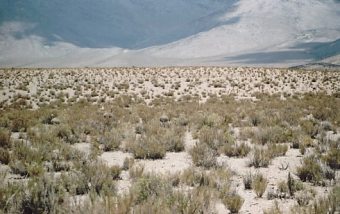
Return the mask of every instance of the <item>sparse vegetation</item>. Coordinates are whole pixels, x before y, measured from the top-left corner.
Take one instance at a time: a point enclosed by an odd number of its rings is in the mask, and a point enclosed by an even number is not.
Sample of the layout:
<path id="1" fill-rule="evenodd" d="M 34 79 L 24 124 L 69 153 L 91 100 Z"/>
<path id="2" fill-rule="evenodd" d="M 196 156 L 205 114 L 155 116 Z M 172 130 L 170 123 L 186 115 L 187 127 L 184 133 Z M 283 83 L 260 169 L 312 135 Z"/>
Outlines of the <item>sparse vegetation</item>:
<path id="1" fill-rule="evenodd" d="M 268 182 L 267 180 L 262 174 L 258 173 L 254 175 L 252 183 L 252 188 L 255 192 L 257 196 L 258 197 L 262 197 L 262 195 L 263 195 L 265 191 L 267 186 L 267 182 Z"/>
<path id="2" fill-rule="evenodd" d="M 340 161 L 337 135 L 340 123 L 339 100 L 334 94 L 339 89 L 335 83 L 340 81 L 338 73 L 326 72 L 321 74 L 329 81 L 319 81 L 319 71 L 274 70 L 257 68 L 252 72 L 244 73 L 254 68 L 195 67 L 177 68 L 84 68 L 80 73 L 78 69 L 45 69 L 1 70 L 0 127 L 0 213 L 110 213 L 213 213 L 227 209 L 233 214 L 245 210 L 252 212 L 252 206 L 261 211 L 265 200 L 277 200 L 265 213 L 286 213 L 289 208 L 287 204 L 295 200 L 297 205 L 292 208 L 292 213 L 334 213 L 339 203 L 338 173 Z M 268 198 L 263 197 L 266 191 Z M 31 82 L 33 76 L 37 80 Z M 256 194 L 248 194 L 251 190 Z M 295 166 L 301 160 L 301 165 Z"/>

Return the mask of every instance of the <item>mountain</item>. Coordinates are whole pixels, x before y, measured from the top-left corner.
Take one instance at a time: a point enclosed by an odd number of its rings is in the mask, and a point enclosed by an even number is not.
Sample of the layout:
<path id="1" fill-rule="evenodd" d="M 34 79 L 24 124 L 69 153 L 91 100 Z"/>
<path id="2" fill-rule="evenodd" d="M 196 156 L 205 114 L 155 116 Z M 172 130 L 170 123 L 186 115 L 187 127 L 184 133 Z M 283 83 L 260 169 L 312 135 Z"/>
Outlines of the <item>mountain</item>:
<path id="1" fill-rule="evenodd" d="M 0 0 L 0 67 L 25 66 L 53 67 L 80 66 L 177 65 L 252 65 L 287 66 L 308 63 L 325 58 L 334 57 L 340 54 L 340 1 L 329 0 L 168 0 L 26 0 Z"/>

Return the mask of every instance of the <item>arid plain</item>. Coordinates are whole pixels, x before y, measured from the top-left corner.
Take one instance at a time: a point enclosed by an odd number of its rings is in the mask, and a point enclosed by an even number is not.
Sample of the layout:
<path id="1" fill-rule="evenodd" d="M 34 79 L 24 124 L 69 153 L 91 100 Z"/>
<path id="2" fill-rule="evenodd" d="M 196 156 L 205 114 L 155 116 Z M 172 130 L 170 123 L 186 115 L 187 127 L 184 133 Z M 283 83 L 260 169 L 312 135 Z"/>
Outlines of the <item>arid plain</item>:
<path id="1" fill-rule="evenodd" d="M 34 69 L 0 69 L 0 213 L 269 213 L 335 213 L 340 211 L 340 71 L 328 71 L 233 67 L 179 67 L 147 68 L 132 67 L 124 68 Z"/>

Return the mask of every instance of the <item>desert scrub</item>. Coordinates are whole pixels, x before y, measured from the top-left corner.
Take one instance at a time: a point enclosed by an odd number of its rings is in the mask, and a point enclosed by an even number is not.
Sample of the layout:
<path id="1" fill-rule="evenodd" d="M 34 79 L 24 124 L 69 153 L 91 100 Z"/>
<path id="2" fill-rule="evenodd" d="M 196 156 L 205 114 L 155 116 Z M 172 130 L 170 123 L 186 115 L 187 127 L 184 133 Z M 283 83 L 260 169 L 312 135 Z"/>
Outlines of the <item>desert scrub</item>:
<path id="1" fill-rule="evenodd" d="M 219 150 L 219 152 L 224 154 L 230 157 L 243 157 L 247 156 L 250 151 L 251 151 L 251 147 L 246 144 L 246 143 L 243 142 L 238 144 L 237 143 L 231 144 L 232 143 L 227 143 L 222 146 Z"/>
<path id="2" fill-rule="evenodd" d="M 113 180 L 113 178 L 118 172 L 114 170 L 114 171 L 109 167 L 103 163 L 98 161 L 88 162 L 83 165 L 76 166 L 75 173 L 70 174 L 71 177 L 66 177 L 66 181 L 68 181 L 68 186 L 70 187 L 71 191 L 77 194 L 84 194 L 88 192 L 103 196 L 113 196 L 116 192 L 115 183 Z"/>
<path id="3" fill-rule="evenodd" d="M 229 193 L 229 194 L 224 196 L 222 199 L 222 203 L 228 208 L 231 213 L 238 213 L 242 206 L 244 202 L 244 200 L 241 196 L 234 192 L 233 193 Z"/>
<path id="4" fill-rule="evenodd" d="M 267 186 L 267 182 L 268 182 L 267 180 L 262 174 L 258 173 L 256 174 L 255 174 L 253 178 L 252 187 L 255 192 L 257 196 L 258 197 L 262 197 L 262 195 L 263 195 L 265 191 Z"/>
<path id="5" fill-rule="evenodd" d="M 192 158 L 194 165 L 196 166 L 208 168 L 216 166 L 216 157 L 217 153 L 206 144 L 204 143 L 199 143 L 195 145 L 189 152 Z"/>
<path id="6" fill-rule="evenodd" d="M 123 138 L 123 137 L 119 132 L 117 129 L 113 129 L 113 130 L 105 132 L 102 136 L 101 134 L 98 138 L 98 142 L 100 146 L 101 145 L 104 151 L 113 151 L 118 149 L 120 145 Z"/>
<path id="7" fill-rule="evenodd" d="M 8 150 L 1 148 L 0 149 L 0 163 L 3 164 L 9 164 L 10 160 L 10 154 Z"/>
<path id="8" fill-rule="evenodd" d="M 229 145 L 230 147 L 234 145 L 235 141 L 231 134 L 230 134 L 228 130 L 222 129 L 213 128 L 204 126 L 205 127 L 202 127 L 198 134 L 198 138 L 200 143 L 204 143 L 208 145 L 211 148 L 216 151 L 224 151 L 223 147 L 227 147 L 225 148 L 227 149 Z"/>
<path id="9" fill-rule="evenodd" d="M 255 168 L 264 167 L 268 167 L 268 166 L 270 163 L 272 158 L 272 154 L 269 152 L 267 148 L 263 148 L 255 147 L 252 155 L 250 159 L 250 163 L 249 164 L 250 166 L 254 166 Z"/>
<path id="10" fill-rule="evenodd" d="M 165 145 L 154 137 L 150 136 L 151 137 L 144 137 L 144 136 L 139 139 L 137 139 L 133 142 L 132 142 L 127 146 L 129 151 L 133 153 L 135 159 L 161 159 L 165 156 L 166 152 L 166 150 Z"/>
<path id="11" fill-rule="evenodd" d="M 289 196 L 294 196 L 295 192 L 299 191 L 304 189 L 303 183 L 299 180 L 293 178 L 289 172 L 288 174 L 287 185 L 289 194 L 291 195 Z M 285 187 L 280 188 L 282 189 Z"/>
<path id="12" fill-rule="evenodd" d="M 148 175 L 142 177 L 138 179 L 132 188 L 132 191 L 135 198 L 135 203 L 138 204 L 143 202 L 147 200 L 148 198 L 153 197 L 165 197 L 164 194 L 171 194 L 172 190 L 172 189 L 171 185 L 164 180 L 159 177 L 152 175 Z"/>
<path id="13" fill-rule="evenodd" d="M 0 148 L 2 148 L 6 149 L 11 147 L 11 135 L 10 131 L 4 129 L 0 129 Z"/>
<path id="14" fill-rule="evenodd" d="M 267 146 L 268 152 L 272 158 L 281 156 L 285 156 L 285 155 L 288 150 L 288 146 L 285 144 L 270 144 Z"/>
<path id="15" fill-rule="evenodd" d="M 64 125 L 59 127 L 58 128 L 56 132 L 57 137 L 62 140 L 66 143 L 70 144 L 74 144 L 79 142 L 79 140 L 75 133 L 75 131 L 71 128 L 68 126 Z"/>
<path id="16" fill-rule="evenodd" d="M 122 170 L 122 168 L 118 166 L 111 166 L 109 169 L 111 173 L 112 179 L 117 180 L 115 179 L 120 179 L 120 174 Z"/>
<path id="17" fill-rule="evenodd" d="M 243 183 L 246 190 L 248 190 L 252 189 L 253 176 L 251 172 L 251 171 L 247 172 L 243 177 Z"/>
<path id="18" fill-rule="evenodd" d="M 43 177 L 38 177 L 28 181 L 27 188 L 28 191 L 22 195 L 20 212 L 27 213 L 48 213 L 65 212 L 67 207 L 62 205 L 65 203 L 65 189 L 57 182 L 51 177 L 47 176 L 41 176 Z"/>
<path id="19" fill-rule="evenodd" d="M 323 178 L 323 173 L 322 168 L 319 162 L 319 160 L 314 154 L 303 159 L 302 164 L 301 166 L 297 167 L 297 174 L 300 179 L 305 182 L 307 181 L 311 182 L 315 184 L 319 183 Z"/>
<path id="20" fill-rule="evenodd" d="M 280 214 L 284 213 L 280 210 L 277 200 L 275 200 L 273 205 L 272 207 L 268 209 L 263 211 L 264 214 Z"/>
<path id="21" fill-rule="evenodd" d="M 336 146 L 330 148 L 327 153 L 323 158 L 327 164 L 329 166 L 333 169 L 337 169 L 336 170 L 340 169 L 340 148 L 335 147 L 338 145 L 334 145 Z"/>
<path id="22" fill-rule="evenodd" d="M 255 134 L 254 142 L 259 144 L 264 145 L 268 143 L 286 143 L 291 141 L 293 134 L 292 130 L 287 128 L 285 128 L 278 126 L 272 126 L 274 127 L 270 127 L 260 128 Z"/>
<path id="23" fill-rule="evenodd" d="M 182 129 L 167 129 L 162 138 L 160 139 L 164 142 L 163 143 L 165 146 L 166 151 L 173 152 L 180 152 L 184 150 L 184 134 Z"/>
<path id="24" fill-rule="evenodd" d="M 226 190 L 227 186 L 229 190 L 230 179 L 232 175 L 230 171 L 222 168 L 219 168 L 208 171 L 210 172 L 205 171 L 192 167 L 189 168 L 184 170 L 180 175 L 180 183 L 193 187 L 206 186 L 219 191 L 222 189 Z"/>

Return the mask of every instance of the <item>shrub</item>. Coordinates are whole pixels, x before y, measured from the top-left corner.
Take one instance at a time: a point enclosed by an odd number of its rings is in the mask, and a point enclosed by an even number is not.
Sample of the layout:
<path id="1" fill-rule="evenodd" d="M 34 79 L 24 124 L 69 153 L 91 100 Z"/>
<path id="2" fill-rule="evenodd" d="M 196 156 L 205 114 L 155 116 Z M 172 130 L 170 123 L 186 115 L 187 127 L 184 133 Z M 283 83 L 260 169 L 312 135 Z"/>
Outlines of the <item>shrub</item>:
<path id="1" fill-rule="evenodd" d="M 113 131 L 105 132 L 104 134 L 99 137 L 99 144 L 103 145 L 103 150 L 106 151 L 113 151 L 119 148 L 120 144 L 121 144 L 122 138 L 119 133 L 115 130 Z"/>
<path id="2" fill-rule="evenodd" d="M 243 180 L 244 186 L 246 190 L 252 189 L 252 187 L 253 177 L 251 172 L 248 172 L 243 178 Z"/>
<path id="3" fill-rule="evenodd" d="M 10 132 L 6 130 L 0 129 L 0 148 L 10 148 L 11 146 L 11 141 L 10 136 L 11 136 Z"/>
<path id="4" fill-rule="evenodd" d="M 272 158 L 275 157 L 281 156 L 285 156 L 285 155 L 288 150 L 288 146 L 284 144 L 269 144 L 267 150 L 268 148 L 268 152 Z"/>
<path id="5" fill-rule="evenodd" d="M 251 149 L 246 143 L 242 143 L 238 145 L 234 144 L 234 145 L 229 144 L 225 144 L 222 148 L 222 152 L 226 155 L 230 157 L 235 157 L 233 156 L 239 157 L 243 157 L 247 156 Z"/>
<path id="6" fill-rule="evenodd" d="M 340 149 L 336 148 L 331 148 L 324 157 L 324 159 L 327 164 L 328 165 L 333 169 L 340 169 Z"/>
<path id="7" fill-rule="evenodd" d="M 302 181 L 309 181 L 313 183 L 317 183 L 321 181 L 323 177 L 321 165 L 320 166 L 319 161 L 317 157 L 313 155 L 310 156 L 305 158 L 304 158 L 301 166 L 297 167 L 297 174 Z"/>
<path id="8" fill-rule="evenodd" d="M 255 142 L 259 144 L 264 145 L 270 142 L 271 143 L 285 143 L 289 142 L 292 138 L 293 133 L 292 132 L 290 129 L 286 129 L 278 126 L 273 126 L 275 127 L 270 127 L 259 129 L 257 133 L 255 135 Z"/>
<path id="9" fill-rule="evenodd" d="M 77 143 L 79 141 L 77 137 L 74 132 L 74 130 L 67 126 L 61 126 L 63 127 L 59 127 L 59 129 L 57 131 L 57 137 L 61 139 L 66 143 L 73 144 Z"/>
<path id="10" fill-rule="evenodd" d="M 165 145 L 166 151 L 173 152 L 180 152 L 184 150 L 184 144 L 183 133 L 181 130 L 167 129 L 165 133 L 161 138 L 163 144 Z"/>
<path id="11" fill-rule="evenodd" d="M 133 166 L 135 167 L 130 167 L 129 170 L 129 174 L 130 178 L 135 179 L 136 179 L 142 176 L 144 172 L 144 166 Z"/>
<path id="12" fill-rule="evenodd" d="M 111 169 L 106 165 L 100 162 L 96 162 L 85 165 L 82 169 L 82 173 L 84 174 L 84 179 L 86 179 L 86 184 L 90 184 L 90 192 L 91 190 L 100 195 L 114 195 L 115 193 L 115 185 L 113 182 L 113 175 Z"/>
<path id="13" fill-rule="evenodd" d="M 137 180 L 135 184 L 132 188 L 132 190 L 135 200 L 137 204 L 141 203 L 147 200 L 148 198 L 153 197 L 162 197 L 164 193 L 165 194 L 171 194 L 172 190 L 172 187 L 166 182 L 159 177 L 150 175 L 148 176 L 144 176 Z"/>
<path id="14" fill-rule="evenodd" d="M 314 195 L 311 191 L 305 190 L 301 190 L 303 191 L 299 191 L 295 193 L 295 198 L 297 202 L 300 206 L 307 206 L 311 200 L 312 200 L 315 195 L 315 193 Z"/>
<path id="15" fill-rule="evenodd" d="M 288 195 L 289 193 L 289 191 L 288 182 L 282 181 L 280 181 L 277 185 L 278 190 L 280 194 Z"/>
<path id="16" fill-rule="evenodd" d="M 196 166 L 201 166 L 207 168 L 208 168 L 216 166 L 216 156 L 215 158 L 216 152 L 212 149 L 206 144 L 204 143 L 199 143 L 195 145 L 189 152 L 192 158 L 193 162 Z"/>
<path id="17" fill-rule="evenodd" d="M 120 174 L 122 170 L 119 166 L 111 166 L 110 168 L 112 179 L 118 179 L 120 178 Z"/>
<path id="18" fill-rule="evenodd" d="M 255 168 L 264 167 L 268 167 L 269 163 L 270 164 L 272 156 L 268 151 L 268 149 L 255 147 L 253 154 L 250 160 L 250 166 L 254 166 Z"/>
<path id="19" fill-rule="evenodd" d="M 1 148 L 0 149 L 0 163 L 5 164 L 9 164 L 10 160 L 10 155 L 8 151 L 8 150 Z"/>
<path id="20" fill-rule="evenodd" d="M 244 200 L 241 196 L 234 192 L 228 195 L 227 195 L 223 198 L 222 199 L 223 204 L 229 209 L 231 213 L 238 213 L 242 206 L 244 202 Z"/>
<path id="21" fill-rule="evenodd" d="M 277 201 L 275 200 L 274 204 L 270 209 L 266 210 L 263 211 L 264 214 L 282 214 L 281 210 L 280 209 Z"/>
<path id="22" fill-rule="evenodd" d="M 124 170 L 128 170 L 129 169 L 133 166 L 134 162 L 134 158 L 132 158 L 126 157 L 124 160 L 122 169 Z"/>
<path id="23" fill-rule="evenodd" d="M 207 144 L 209 147 L 216 151 L 223 149 L 224 148 L 222 147 L 235 145 L 235 141 L 231 134 L 227 130 L 208 127 L 205 126 L 199 131 L 198 136 L 199 142 Z"/>
<path id="24" fill-rule="evenodd" d="M 42 165 L 41 165 L 37 163 L 32 163 L 27 166 L 27 171 L 29 176 L 32 177 L 37 177 L 43 175 L 45 171 Z"/>
<path id="25" fill-rule="evenodd" d="M 143 137 L 133 142 L 130 149 L 136 159 L 161 159 L 165 156 L 166 150 L 164 144 L 163 144 L 153 137 Z"/>
<path id="26" fill-rule="evenodd" d="M 262 197 L 262 196 L 266 189 L 267 185 L 267 180 L 262 174 L 258 173 L 257 174 L 253 176 L 255 177 L 254 178 L 252 184 L 252 188 L 253 188 L 255 192 L 258 197 Z"/>
<path id="27" fill-rule="evenodd" d="M 25 164 L 21 161 L 15 160 L 17 161 L 13 161 L 9 163 L 9 165 L 11 169 L 11 170 L 14 174 L 18 174 L 22 176 L 26 176 L 28 173 L 27 169 Z"/>
<path id="28" fill-rule="evenodd" d="M 288 175 L 287 185 L 290 196 L 294 196 L 294 193 L 298 191 L 303 190 L 304 186 L 303 188 L 303 183 L 301 181 L 297 180 L 296 180 L 292 177 L 290 173 Z"/>
<path id="29" fill-rule="evenodd" d="M 65 195 L 64 189 L 50 177 L 44 176 L 42 177 L 38 177 L 29 181 L 28 185 L 28 189 L 27 193 L 23 199 L 22 204 L 22 213 L 55 213 L 61 210 L 62 206 L 61 205 L 66 200 L 64 199 Z"/>

